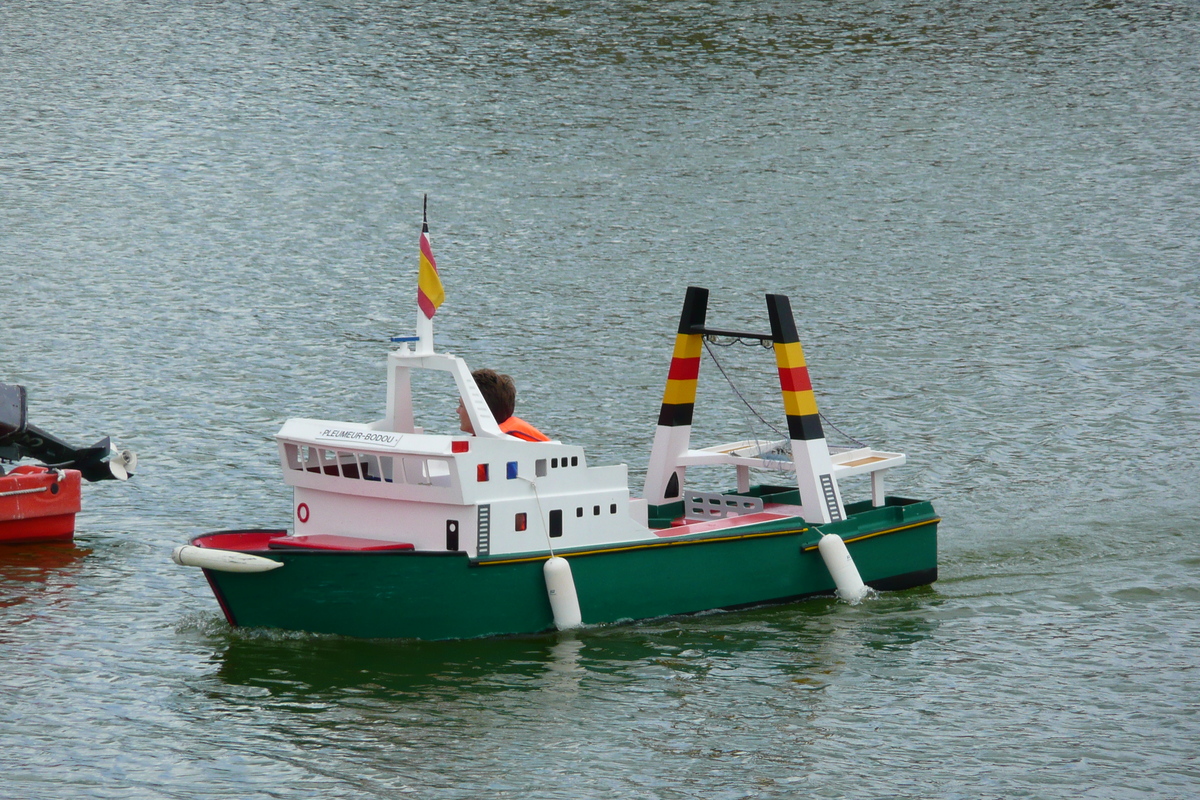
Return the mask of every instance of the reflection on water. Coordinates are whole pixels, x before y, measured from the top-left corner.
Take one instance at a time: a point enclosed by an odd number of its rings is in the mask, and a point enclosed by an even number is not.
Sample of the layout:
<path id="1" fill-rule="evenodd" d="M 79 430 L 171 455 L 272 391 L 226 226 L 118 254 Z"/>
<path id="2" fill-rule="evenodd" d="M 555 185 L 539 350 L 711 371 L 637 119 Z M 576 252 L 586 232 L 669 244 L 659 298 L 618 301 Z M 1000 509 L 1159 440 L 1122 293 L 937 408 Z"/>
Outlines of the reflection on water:
<path id="1" fill-rule="evenodd" d="M 772 669 L 794 678 L 828 675 L 852 658 L 844 649 L 868 647 L 882 651 L 903 650 L 934 634 L 939 626 L 924 613 L 937 595 L 929 588 L 875 598 L 854 608 L 831 599 L 735 612 L 721 612 L 633 624 L 604 626 L 532 636 L 451 642 L 426 642 L 403 640 L 365 640 L 258 629 L 230 629 L 221 621 L 203 627 L 205 637 L 215 643 L 216 677 L 226 684 L 265 689 L 274 698 L 367 692 L 381 697 L 407 695 L 451 699 L 463 692 L 483 696 L 513 692 L 577 690 L 587 677 L 620 676 L 651 670 L 663 675 L 701 679 L 709 677 L 716 664 L 768 653 L 779 655 Z"/>
<path id="2" fill-rule="evenodd" d="M 58 604 L 75 584 L 77 570 L 72 568 L 93 551 L 70 542 L 58 543 L 11 545 L 0 546 L 0 608 L 15 606 L 36 599 L 41 603 Z M 21 618 L 5 616 L 5 624 L 20 624 Z"/>
<path id="3" fill-rule="evenodd" d="M 556 635 L 466 642 L 429 642 L 378 640 L 361 640 L 239 629 L 223 637 L 227 642 L 215 657 L 219 666 L 216 674 L 225 683 L 265 688 L 276 696 L 363 691 L 388 695 L 453 693 L 466 690 L 484 693 L 536 687 L 528 678 L 544 669 L 562 670 L 579 661 L 579 642 L 559 641 Z"/>

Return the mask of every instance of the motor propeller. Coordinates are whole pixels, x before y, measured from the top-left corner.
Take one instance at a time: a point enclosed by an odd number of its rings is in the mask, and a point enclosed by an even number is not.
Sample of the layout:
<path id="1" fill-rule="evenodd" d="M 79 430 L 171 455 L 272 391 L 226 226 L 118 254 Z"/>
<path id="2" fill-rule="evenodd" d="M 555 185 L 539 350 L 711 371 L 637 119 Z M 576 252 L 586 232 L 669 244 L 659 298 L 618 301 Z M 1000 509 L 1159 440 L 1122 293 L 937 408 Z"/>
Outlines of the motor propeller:
<path id="1" fill-rule="evenodd" d="M 118 450 L 107 436 L 90 447 L 76 448 L 59 438 L 27 422 L 26 392 L 23 386 L 0 383 L 0 459 L 14 461 L 24 458 L 38 459 L 51 468 L 66 468 L 79 470 L 83 478 L 90 482 L 109 479 L 126 480 L 134 474 L 138 458 L 132 450 Z"/>
<path id="2" fill-rule="evenodd" d="M 134 474 L 137 464 L 137 455 L 132 451 L 127 449 L 118 451 L 114 447 L 111 455 L 107 462 L 110 471 L 114 478 L 118 480 L 126 480 Z"/>

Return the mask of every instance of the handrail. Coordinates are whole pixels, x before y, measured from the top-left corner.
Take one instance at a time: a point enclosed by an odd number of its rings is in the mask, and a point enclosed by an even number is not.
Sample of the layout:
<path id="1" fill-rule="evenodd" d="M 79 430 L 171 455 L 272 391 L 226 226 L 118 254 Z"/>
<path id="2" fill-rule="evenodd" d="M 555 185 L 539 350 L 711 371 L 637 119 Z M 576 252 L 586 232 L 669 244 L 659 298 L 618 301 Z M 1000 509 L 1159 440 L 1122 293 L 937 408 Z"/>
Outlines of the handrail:
<path id="1" fill-rule="evenodd" d="M 0 492 L 0 497 L 5 497 L 45 492 L 50 490 L 50 486 L 18 490 L 13 490 L 4 492 Z"/>

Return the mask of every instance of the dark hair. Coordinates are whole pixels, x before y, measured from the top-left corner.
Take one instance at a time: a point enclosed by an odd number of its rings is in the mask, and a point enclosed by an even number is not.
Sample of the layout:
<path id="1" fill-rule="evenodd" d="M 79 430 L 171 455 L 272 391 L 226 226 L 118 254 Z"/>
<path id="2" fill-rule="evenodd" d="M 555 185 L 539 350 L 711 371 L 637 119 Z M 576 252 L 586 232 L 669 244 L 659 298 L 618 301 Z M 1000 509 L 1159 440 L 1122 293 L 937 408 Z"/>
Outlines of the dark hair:
<path id="1" fill-rule="evenodd" d="M 513 379 L 508 375 L 498 373 L 490 369 L 481 369 L 473 372 L 472 375 L 497 423 L 502 423 L 512 416 L 514 411 L 516 391 Z"/>

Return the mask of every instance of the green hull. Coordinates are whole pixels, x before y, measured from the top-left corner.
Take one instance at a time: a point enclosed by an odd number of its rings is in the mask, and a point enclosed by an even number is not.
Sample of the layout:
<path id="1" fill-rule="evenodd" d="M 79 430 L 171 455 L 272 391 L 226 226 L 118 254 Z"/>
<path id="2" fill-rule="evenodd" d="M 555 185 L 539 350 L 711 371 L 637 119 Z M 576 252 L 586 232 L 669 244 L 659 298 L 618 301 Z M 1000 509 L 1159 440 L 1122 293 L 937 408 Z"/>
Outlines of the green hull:
<path id="1" fill-rule="evenodd" d="M 929 502 L 891 498 L 882 508 L 847 507 L 848 520 L 816 528 L 795 519 L 702 537 L 664 538 L 654 542 L 556 552 L 570 563 L 584 624 L 601 624 L 789 601 L 809 596 L 833 594 L 835 586 L 816 547 L 822 533 L 836 533 L 844 539 L 864 581 L 878 590 L 893 590 L 928 584 L 937 579 L 937 518 Z M 378 638 L 454 639 L 534 633 L 553 628 L 553 618 L 543 576 L 544 553 L 471 560 L 463 553 L 286 551 L 254 549 L 254 554 L 284 562 L 284 568 L 250 574 L 204 570 L 231 624 Z"/>

